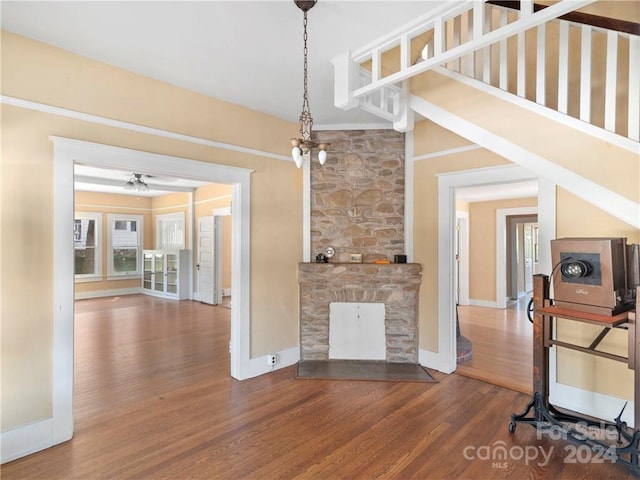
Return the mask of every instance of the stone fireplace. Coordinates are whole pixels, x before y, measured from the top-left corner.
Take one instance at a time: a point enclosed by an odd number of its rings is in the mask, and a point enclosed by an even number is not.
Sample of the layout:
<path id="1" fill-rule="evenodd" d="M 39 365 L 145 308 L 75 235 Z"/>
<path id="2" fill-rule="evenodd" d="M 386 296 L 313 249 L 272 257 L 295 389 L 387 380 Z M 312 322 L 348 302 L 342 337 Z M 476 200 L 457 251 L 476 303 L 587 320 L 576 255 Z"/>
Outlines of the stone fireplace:
<path id="1" fill-rule="evenodd" d="M 301 360 L 329 360 L 329 307 L 332 302 L 380 303 L 385 305 L 385 327 L 386 361 L 396 363 L 418 363 L 418 296 L 422 270 L 419 264 L 328 264 L 302 263 L 298 265 L 298 278 L 300 289 L 300 332 Z"/>
<path id="2" fill-rule="evenodd" d="M 396 254 L 404 254 L 404 134 L 390 130 L 328 131 L 315 132 L 316 141 L 331 144 L 326 164 L 321 167 L 315 160 L 311 164 L 311 259 L 332 246 L 336 255 L 327 263 L 302 263 L 298 265 L 301 360 L 329 360 L 329 313 L 331 304 L 341 302 L 384 304 L 385 361 L 395 363 L 418 363 L 418 296 L 422 270 L 420 264 L 373 263 L 377 261 L 393 261 Z M 354 254 L 360 254 L 363 263 L 349 263 Z M 366 329 L 366 317 L 362 323 Z"/>

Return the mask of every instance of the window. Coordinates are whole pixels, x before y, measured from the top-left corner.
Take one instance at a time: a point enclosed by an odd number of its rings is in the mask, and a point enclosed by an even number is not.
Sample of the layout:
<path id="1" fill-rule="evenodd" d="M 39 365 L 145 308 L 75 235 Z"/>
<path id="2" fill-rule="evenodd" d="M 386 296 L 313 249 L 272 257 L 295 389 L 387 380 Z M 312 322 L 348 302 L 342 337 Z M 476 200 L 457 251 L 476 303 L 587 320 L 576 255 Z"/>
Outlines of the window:
<path id="1" fill-rule="evenodd" d="M 102 217 L 102 213 L 86 213 L 76 212 L 74 222 L 73 241 L 74 239 L 74 264 L 75 278 L 78 280 L 92 280 L 101 279 L 102 275 L 102 255 L 100 246 Z"/>
<path id="2" fill-rule="evenodd" d="M 156 218 L 156 249 L 175 250 L 185 249 L 185 215 L 183 211 L 177 213 L 158 215 Z"/>
<path id="3" fill-rule="evenodd" d="M 141 215 L 123 215 L 109 214 L 107 223 L 108 227 L 108 275 L 111 277 L 122 277 L 136 275 L 140 275 L 141 253 L 143 242 L 142 236 L 143 218 Z"/>

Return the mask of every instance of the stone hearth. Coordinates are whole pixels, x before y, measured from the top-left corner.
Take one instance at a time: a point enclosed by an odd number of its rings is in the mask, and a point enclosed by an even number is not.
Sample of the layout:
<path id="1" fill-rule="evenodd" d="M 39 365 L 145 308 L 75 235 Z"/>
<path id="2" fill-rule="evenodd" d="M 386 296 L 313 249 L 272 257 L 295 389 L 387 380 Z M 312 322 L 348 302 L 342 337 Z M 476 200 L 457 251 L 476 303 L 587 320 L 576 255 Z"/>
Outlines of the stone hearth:
<path id="1" fill-rule="evenodd" d="M 384 303 L 385 313 L 386 362 L 394 363 L 418 363 L 418 296 L 421 280 L 422 269 L 420 264 L 358 264 L 336 263 L 299 263 L 298 268 L 298 276 L 300 299 L 300 332 L 301 360 L 329 360 L 329 304 L 333 302 Z"/>

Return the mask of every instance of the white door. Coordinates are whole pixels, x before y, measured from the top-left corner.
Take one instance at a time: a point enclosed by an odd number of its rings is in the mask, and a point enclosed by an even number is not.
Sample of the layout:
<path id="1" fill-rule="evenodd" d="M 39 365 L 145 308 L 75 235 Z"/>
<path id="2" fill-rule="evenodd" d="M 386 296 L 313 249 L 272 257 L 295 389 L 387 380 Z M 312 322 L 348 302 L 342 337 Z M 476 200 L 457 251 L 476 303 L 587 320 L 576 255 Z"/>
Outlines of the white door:
<path id="1" fill-rule="evenodd" d="M 197 262 L 196 266 L 197 270 L 197 284 L 198 298 L 202 303 L 214 304 L 218 303 L 216 292 L 214 261 L 214 216 L 205 216 L 198 218 Z"/>

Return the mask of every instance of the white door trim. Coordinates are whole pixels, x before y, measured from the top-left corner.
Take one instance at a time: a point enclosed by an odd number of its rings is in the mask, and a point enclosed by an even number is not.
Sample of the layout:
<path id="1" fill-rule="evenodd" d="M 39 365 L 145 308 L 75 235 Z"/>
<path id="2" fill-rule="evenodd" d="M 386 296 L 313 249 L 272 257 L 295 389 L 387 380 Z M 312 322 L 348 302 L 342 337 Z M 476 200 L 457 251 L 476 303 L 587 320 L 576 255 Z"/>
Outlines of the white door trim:
<path id="1" fill-rule="evenodd" d="M 507 183 L 536 179 L 536 175 L 524 168 L 516 165 L 507 165 L 503 166 L 476 169 L 437 175 L 438 179 L 438 331 L 438 352 L 421 352 L 420 358 L 429 359 L 437 369 L 446 373 L 452 373 L 456 368 L 455 294 L 454 275 L 455 264 L 454 239 L 456 220 L 455 197 L 455 188 L 466 186 Z M 539 218 L 544 215 L 553 215 L 555 225 L 555 207 L 552 211 L 539 212 Z M 543 250 L 550 247 L 550 243 L 539 247 Z"/>
<path id="2" fill-rule="evenodd" d="M 507 216 L 515 215 L 538 214 L 538 206 L 534 207 L 528 207 L 497 209 L 496 212 L 496 298 L 496 308 L 506 309 L 506 290 L 507 292 L 506 265 L 507 235 L 506 220 Z"/>
<path id="3" fill-rule="evenodd" d="M 223 232 L 222 216 L 232 216 L 232 208 L 230 206 L 213 209 L 214 229 L 214 269 L 216 294 L 215 294 L 217 303 L 221 302 L 224 295 L 222 283 L 223 283 L 222 272 Z"/>
<path id="4" fill-rule="evenodd" d="M 469 297 L 469 212 L 459 211 L 456 214 L 456 222 L 460 227 L 458 234 L 458 253 L 460 257 L 458 261 L 458 269 L 457 273 L 458 277 L 457 286 L 460 290 L 458 297 L 458 305 L 469 305 L 470 302 Z"/>
<path id="5" fill-rule="evenodd" d="M 50 136 L 54 144 L 54 211 L 53 230 L 54 234 L 53 337 L 53 402 L 52 445 L 71 439 L 73 432 L 73 373 L 74 289 L 72 232 L 74 205 L 74 162 L 88 165 L 119 168 L 129 170 L 133 164 L 141 171 L 151 174 L 179 176 L 233 185 L 232 198 L 236 216 L 233 226 L 232 288 L 236 293 L 231 318 L 231 375 L 238 380 L 251 377 L 250 352 L 250 248 L 250 182 L 252 170 L 116 147 L 60 137 Z"/>

